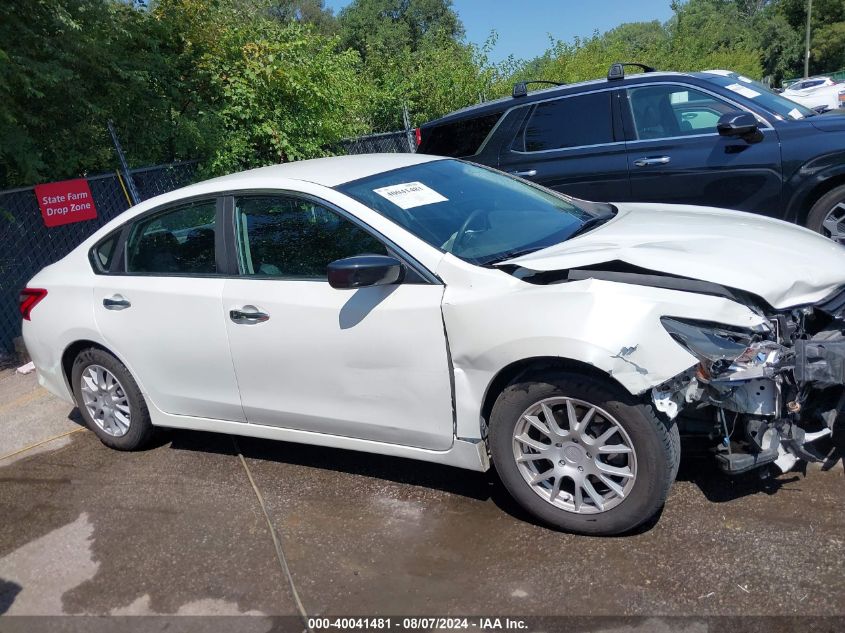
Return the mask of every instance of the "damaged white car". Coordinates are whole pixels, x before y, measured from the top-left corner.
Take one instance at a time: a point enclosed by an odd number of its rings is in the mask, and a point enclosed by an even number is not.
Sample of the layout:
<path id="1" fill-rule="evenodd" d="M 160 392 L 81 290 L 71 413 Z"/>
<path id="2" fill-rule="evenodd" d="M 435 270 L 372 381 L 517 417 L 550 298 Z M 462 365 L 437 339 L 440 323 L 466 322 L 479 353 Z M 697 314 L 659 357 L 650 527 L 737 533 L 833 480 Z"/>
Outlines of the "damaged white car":
<path id="1" fill-rule="evenodd" d="M 493 463 L 511 494 L 532 514 L 553 526 L 581 533 L 616 534 L 632 529 L 655 515 L 664 502 L 680 461 L 679 424 L 701 428 L 712 437 L 714 458 L 728 474 L 819 458 L 812 444 L 829 433 L 845 401 L 845 248 L 806 229 L 756 215 L 705 208 L 643 204 L 599 204 L 570 199 L 510 176 L 462 161 L 415 155 L 376 155 L 314 160 L 265 168 L 200 183 L 142 203 L 109 223 L 61 261 L 42 270 L 21 294 L 24 338 L 43 386 L 77 404 L 89 427 L 110 447 L 126 450 L 142 447 L 155 426 L 204 430 L 367 451 L 486 471 Z"/>

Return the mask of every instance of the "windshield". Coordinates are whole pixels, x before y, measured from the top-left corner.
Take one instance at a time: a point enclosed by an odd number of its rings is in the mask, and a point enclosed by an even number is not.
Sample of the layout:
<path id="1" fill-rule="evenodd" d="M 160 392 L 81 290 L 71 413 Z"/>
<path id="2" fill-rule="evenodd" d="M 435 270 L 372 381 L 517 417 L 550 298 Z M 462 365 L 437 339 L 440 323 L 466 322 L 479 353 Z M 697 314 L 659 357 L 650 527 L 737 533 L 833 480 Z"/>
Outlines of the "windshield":
<path id="1" fill-rule="evenodd" d="M 706 80 L 753 101 L 782 120 L 798 120 L 813 116 L 817 113 L 804 106 L 773 92 L 763 84 L 733 72 L 713 70 L 701 73 Z"/>
<path id="2" fill-rule="evenodd" d="M 378 212 L 433 246 L 475 264 L 486 265 L 550 246 L 569 238 L 592 220 L 597 220 L 597 215 L 556 194 L 495 171 L 457 160 L 439 160 L 402 168 L 343 184 L 337 189 Z"/>

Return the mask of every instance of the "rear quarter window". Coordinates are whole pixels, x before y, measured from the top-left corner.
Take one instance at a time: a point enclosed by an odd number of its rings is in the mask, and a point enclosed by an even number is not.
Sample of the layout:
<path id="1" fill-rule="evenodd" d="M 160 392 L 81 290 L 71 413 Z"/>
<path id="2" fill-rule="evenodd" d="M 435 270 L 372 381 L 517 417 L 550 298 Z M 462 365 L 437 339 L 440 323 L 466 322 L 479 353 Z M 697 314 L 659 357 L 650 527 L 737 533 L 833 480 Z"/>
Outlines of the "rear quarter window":
<path id="1" fill-rule="evenodd" d="M 90 260 L 95 272 L 102 273 L 107 273 L 110 269 L 117 250 L 117 246 L 122 230 L 120 229 L 101 241 L 91 249 L 89 256 Z"/>
<path id="2" fill-rule="evenodd" d="M 422 130 L 422 141 L 418 151 L 422 153 L 450 157 L 464 157 L 476 154 L 479 150 L 481 145 L 491 132 L 502 115 L 502 111 L 491 114 L 469 118 Z"/>

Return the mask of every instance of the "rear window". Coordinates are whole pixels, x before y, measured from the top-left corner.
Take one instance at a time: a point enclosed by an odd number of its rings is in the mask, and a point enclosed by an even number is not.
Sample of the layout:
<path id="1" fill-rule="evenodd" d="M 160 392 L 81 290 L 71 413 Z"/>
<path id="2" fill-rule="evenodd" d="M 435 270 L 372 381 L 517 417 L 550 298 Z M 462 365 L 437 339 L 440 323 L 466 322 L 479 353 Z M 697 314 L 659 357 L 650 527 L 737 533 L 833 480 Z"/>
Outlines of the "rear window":
<path id="1" fill-rule="evenodd" d="M 525 152 L 543 151 L 573 147 L 601 144 L 613 142 L 613 137 L 610 92 L 605 91 L 548 101 L 537 104 L 513 142 L 512 149 Z"/>
<path id="2" fill-rule="evenodd" d="M 466 119 L 422 130 L 422 141 L 418 151 L 423 153 L 449 157 L 462 157 L 474 155 L 479 151 L 480 147 L 500 118 L 502 113 L 498 112 L 492 114 Z"/>

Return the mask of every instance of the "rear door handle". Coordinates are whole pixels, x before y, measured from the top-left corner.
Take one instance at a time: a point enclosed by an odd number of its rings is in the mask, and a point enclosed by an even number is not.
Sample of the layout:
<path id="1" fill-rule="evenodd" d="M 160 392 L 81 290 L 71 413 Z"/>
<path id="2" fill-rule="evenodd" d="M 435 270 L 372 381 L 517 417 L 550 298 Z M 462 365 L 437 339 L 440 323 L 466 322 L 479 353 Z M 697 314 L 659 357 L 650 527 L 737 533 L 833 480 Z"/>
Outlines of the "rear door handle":
<path id="1" fill-rule="evenodd" d="M 520 177 L 531 177 L 536 176 L 538 170 L 534 169 L 523 171 L 511 171 L 510 174 Z"/>
<path id="2" fill-rule="evenodd" d="M 638 167 L 642 167 L 656 165 L 664 165 L 669 163 L 671 159 L 669 156 L 662 156 L 658 157 L 645 157 L 637 159 L 633 161 L 634 165 Z"/>
<path id="3" fill-rule="evenodd" d="M 234 323 L 241 324 L 254 324 L 264 322 L 270 319 L 269 313 L 261 312 L 256 306 L 248 305 L 243 307 L 244 308 L 230 310 L 229 314 L 230 318 Z"/>
<path id="4" fill-rule="evenodd" d="M 103 299 L 103 305 L 106 309 L 113 310 L 122 310 L 131 306 L 131 302 L 119 294 L 117 294 Z"/>

